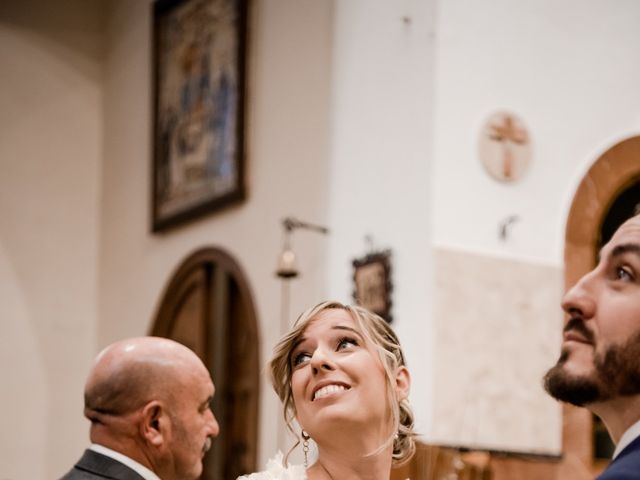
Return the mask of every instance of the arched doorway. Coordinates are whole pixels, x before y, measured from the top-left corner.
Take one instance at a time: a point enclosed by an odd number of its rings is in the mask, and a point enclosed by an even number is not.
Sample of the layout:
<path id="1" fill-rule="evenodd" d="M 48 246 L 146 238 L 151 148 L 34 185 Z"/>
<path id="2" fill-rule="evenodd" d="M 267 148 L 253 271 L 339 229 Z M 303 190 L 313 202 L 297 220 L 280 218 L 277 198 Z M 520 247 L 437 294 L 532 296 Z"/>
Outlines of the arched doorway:
<path id="1" fill-rule="evenodd" d="M 575 194 L 567 220 L 565 236 L 565 285 L 567 289 L 577 282 L 579 278 L 589 271 L 595 266 L 597 253 L 607 238 L 627 216 L 633 206 L 630 198 L 639 192 L 637 185 L 640 180 L 640 135 L 625 140 L 613 146 L 598 158 L 583 178 Z M 594 428 L 592 416 L 586 409 L 564 406 L 563 448 L 565 459 L 582 464 L 593 472 L 599 471 L 606 466 L 606 461 L 598 461 L 594 455 Z"/>
<path id="2" fill-rule="evenodd" d="M 225 251 L 215 248 L 204 248 L 195 252 L 183 261 L 172 276 L 166 287 L 159 305 L 150 334 L 170 338 L 186 345 L 197 353 L 209 369 L 216 388 L 213 409 L 220 426 L 220 434 L 204 461 L 203 480 L 221 479 L 234 480 L 240 475 L 256 470 L 259 393 L 259 340 L 256 314 L 250 289 L 244 273 L 237 262 Z"/>

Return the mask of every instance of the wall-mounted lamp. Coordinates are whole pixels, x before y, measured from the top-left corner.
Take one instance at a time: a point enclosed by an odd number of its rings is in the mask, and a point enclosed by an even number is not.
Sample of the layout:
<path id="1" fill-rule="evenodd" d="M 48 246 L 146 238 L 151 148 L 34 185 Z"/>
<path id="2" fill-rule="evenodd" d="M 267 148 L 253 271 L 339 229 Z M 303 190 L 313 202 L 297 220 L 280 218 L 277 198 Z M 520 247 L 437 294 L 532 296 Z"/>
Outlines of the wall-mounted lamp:
<path id="1" fill-rule="evenodd" d="M 277 267 L 275 274 L 279 278 L 286 281 L 281 282 L 281 308 L 280 331 L 282 336 L 290 327 L 289 321 L 290 293 L 290 280 L 297 277 L 300 273 L 297 266 L 296 260 L 296 256 L 291 246 L 291 238 L 294 230 L 299 229 L 303 229 L 325 234 L 329 233 L 328 228 L 302 221 L 292 217 L 287 217 L 282 220 L 283 231 L 283 248 L 278 258 Z M 278 440 L 278 445 L 283 449 L 286 442 L 286 430 L 279 425 L 277 434 Z"/>
<path id="2" fill-rule="evenodd" d="M 278 259 L 276 274 L 279 278 L 287 280 L 299 276 L 299 271 L 297 267 L 296 256 L 291 247 L 291 238 L 292 234 L 295 229 L 304 229 L 324 234 L 329 233 L 329 229 L 325 227 L 298 220 L 292 217 L 286 217 L 282 222 L 284 232 L 283 249 Z"/>

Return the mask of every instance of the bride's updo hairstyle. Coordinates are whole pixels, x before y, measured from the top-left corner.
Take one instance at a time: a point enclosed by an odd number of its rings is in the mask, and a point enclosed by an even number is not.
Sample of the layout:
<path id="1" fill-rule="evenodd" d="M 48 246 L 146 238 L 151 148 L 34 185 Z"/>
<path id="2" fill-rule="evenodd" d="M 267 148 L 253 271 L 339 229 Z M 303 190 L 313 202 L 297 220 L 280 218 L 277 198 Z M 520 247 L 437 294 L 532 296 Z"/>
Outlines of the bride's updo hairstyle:
<path id="1" fill-rule="evenodd" d="M 383 448 L 393 441 L 393 465 L 397 466 L 410 459 L 415 450 L 413 425 L 414 421 L 413 413 L 407 399 L 399 400 L 395 394 L 396 374 L 399 367 L 406 365 L 398 338 L 387 322 L 379 316 L 359 306 L 345 305 L 338 302 L 328 301 L 319 304 L 302 313 L 295 322 L 290 332 L 285 335 L 276 346 L 269 364 L 270 380 L 283 405 L 284 416 L 288 429 L 298 437 L 298 433 L 293 430 L 292 423 L 296 415 L 296 411 L 291 387 L 292 369 L 291 353 L 308 326 L 320 313 L 326 310 L 336 309 L 348 312 L 355 321 L 367 342 L 374 347 L 378 354 L 385 372 L 387 399 L 393 410 L 394 429 L 387 443 L 380 446 Z"/>

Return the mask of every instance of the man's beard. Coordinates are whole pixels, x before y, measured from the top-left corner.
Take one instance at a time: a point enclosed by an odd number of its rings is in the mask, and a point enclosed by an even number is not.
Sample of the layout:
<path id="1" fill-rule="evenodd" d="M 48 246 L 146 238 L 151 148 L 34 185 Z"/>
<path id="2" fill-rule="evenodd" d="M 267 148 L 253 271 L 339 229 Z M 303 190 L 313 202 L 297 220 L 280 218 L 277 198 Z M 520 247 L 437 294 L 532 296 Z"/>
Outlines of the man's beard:
<path id="1" fill-rule="evenodd" d="M 593 403 L 606 401 L 621 396 L 640 394 L 640 330 L 623 344 L 610 346 L 603 354 L 594 354 L 594 372 L 588 375 L 580 376 L 572 375 L 565 371 L 564 366 L 570 354 L 568 350 L 563 351 L 556 365 L 547 372 L 544 378 L 544 388 L 550 395 L 558 400 L 578 406 L 582 406 Z M 581 319 L 574 324 L 576 330 L 583 332 L 586 328 Z M 591 342 L 595 351 L 595 343 L 590 332 L 587 338 Z M 572 326 L 570 322 L 565 330 L 570 330 Z M 582 323 L 582 327 L 577 326 L 577 322 Z"/>

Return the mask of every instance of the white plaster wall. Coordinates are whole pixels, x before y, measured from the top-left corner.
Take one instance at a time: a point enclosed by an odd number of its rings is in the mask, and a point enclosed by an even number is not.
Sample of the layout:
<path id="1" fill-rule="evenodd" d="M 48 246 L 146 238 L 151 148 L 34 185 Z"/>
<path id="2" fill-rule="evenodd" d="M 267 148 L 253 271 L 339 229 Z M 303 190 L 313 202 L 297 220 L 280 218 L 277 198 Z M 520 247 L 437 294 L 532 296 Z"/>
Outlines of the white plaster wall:
<path id="1" fill-rule="evenodd" d="M 430 249 L 429 181 L 431 174 L 434 44 L 434 2 L 422 0 L 385 1 L 381 0 L 342 0 L 336 2 L 332 120 L 331 178 L 329 204 L 330 243 L 328 289 L 330 297 L 352 303 L 352 259 L 366 254 L 365 235 L 373 235 L 375 247 L 392 249 L 393 308 L 394 326 L 401 338 L 413 377 L 411 398 L 416 412 L 418 432 L 425 433 L 429 427 L 432 369 L 430 308 L 432 263 Z"/>
<path id="2" fill-rule="evenodd" d="M 439 2 L 436 74 L 435 148 L 432 192 L 434 240 L 436 244 L 562 266 L 565 219 L 576 187 L 585 171 L 606 148 L 624 137 L 640 130 L 640 64 L 636 61 L 640 34 L 636 21 L 640 16 L 640 3 L 634 0 L 567 0 L 560 2 L 549 0 L 524 0 L 515 2 L 507 0 L 448 0 Z M 483 170 L 477 155 L 478 136 L 482 121 L 495 109 L 508 109 L 517 113 L 528 126 L 532 138 L 533 160 L 528 173 L 516 184 L 505 185 L 492 180 Z M 502 243 L 497 236 L 499 222 L 512 213 L 521 218 L 513 227 L 510 242 Z"/>
<path id="3" fill-rule="evenodd" d="M 281 219 L 290 214 L 311 222 L 326 223 L 330 62 L 333 2 L 328 0 L 255 0 L 251 14 L 250 37 L 247 144 L 248 200 L 244 203 L 160 235 L 149 234 L 151 133 L 151 6 L 148 0 L 121 0 L 109 3 L 107 62 L 105 70 L 105 129 L 101 224 L 99 321 L 98 344 L 102 346 L 118 338 L 146 333 L 150 327 L 157 304 L 173 270 L 194 250 L 209 245 L 226 248 L 243 267 L 254 294 L 262 343 L 262 365 L 266 362 L 279 335 L 280 309 L 280 284 L 274 275 L 277 256 L 281 247 Z M 291 312 L 297 312 L 325 296 L 326 237 L 296 231 L 294 242 L 303 275 L 291 285 Z M 281 416 L 279 402 L 265 381 L 263 385 L 260 433 L 260 464 L 276 451 L 276 440 Z"/>
<path id="4" fill-rule="evenodd" d="M 565 221 L 575 189 L 584 173 L 602 152 L 612 144 L 640 130 L 640 68 L 635 47 L 640 40 L 636 19 L 640 16 L 640 3 L 633 1 L 607 1 L 485 0 L 477 2 L 449 0 L 438 3 L 438 44 L 436 65 L 435 134 L 434 167 L 431 186 L 434 244 L 440 248 L 476 254 L 487 265 L 504 258 L 525 268 L 562 267 Z M 447 443 L 480 445 L 491 448 L 555 452 L 560 448 L 559 406 L 537 401 L 534 392 L 517 399 L 523 391 L 518 379 L 506 377 L 493 385 L 504 393 L 500 404 L 506 408 L 488 410 L 471 434 L 458 429 L 443 414 L 434 420 L 434 434 Z M 506 109 L 518 113 L 530 130 L 534 160 L 522 180 L 514 184 L 497 183 L 483 170 L 477 154 L 478 136 L 482 123 L 492 111 Z M 514 274 L 512 290 L 504 288 L 489 290 L 495 271 L 484 271 L 489 281 L 475 288 L 487 288 L 484 297 L 504 306 L 478 325 L 473 311 L 463 312 L 451 305 L 451 298 L 457 298 L 463 308 L 478 302 L 475 290 L 464 289 L 469 275 L 450 280 L 450 291 L 435 299 L 438 321 L 452 331 L 466 332 L 466 325 L 475 325 L 488 338 L 503 339 L 502 352 L 513 342 L 504 338 L 513 329 L 512 312 L 522 321 L 526 312 L 517 313 L 523 301 L 514 292 L 527 289 L 527 279 Z M 463 368 L 491 371 L 495 359 L 484 355 L 472 336 L 453 339 L 441 327 L 435 335 L 440 351 L 436 364 L 446 364 L 447 355 L 466 351 Z M 463 410 L 489 400 L 482 395 L 470 402 L 446 389 L 434 393 L 433 404 Z M 524 342 L 522 352 L 529 359 L 528 372 L 543 372 L 553 362 L 535 354 L 536 342 Z M 558 300 L 535 326 L 543 332 L 556 325 L 559 332 L 562 316 Z M 520 410 L 520 431 L 499 428 L 509 404 Z M 549 419 L 550 439 L 544 439 L 527 427 L 535 417 Z M 499 223 L 511 214 L 519 217 L 505 243 L 498 238 Z M 447 264 L 433 270 L 437 280 L 447 275 Z M 559 352 L 560 341 L 549 336 L 549 343 Z M 471 375 L 469 382 L 483 381 Z M 554 284 L 551 275 L 545 285 Z"/>
<path id="5" fill-rule="evenodd" d="M 636 89 L 640 74 L 634 51 L 640 36 L 635 24 L 640 6 L 634 1 L 605 2 L 601 0 L 556 2 L 536 0 L 509 2 L 504 0 L 420 2 L 344 1 L 336 4 L 332 120 L 329 224 L 331 228 L 328 285 L 330 296 L 349 301 L 352 287 L 350 259 L 365 252 L 364 235 L 373 234 L 377 246 L 394 250 L 394 324 L 405 344 L 414 380 L 412 395 L 420 432 L 430 435 L 432 408 L 440 393 L 432 391 L 433 373 L 442 358 L 433 359 L 433 276 L 438 277 L 431 258 L 432 245 L 531 263 L 561 267 L 565 218 L 576 186 L 589 166 L 606 147 L 640 129 L 640 96 Z M 514 185 L 499 184 L 485 173 L 477 157 L 478 134 L 483 119 L 496 109 L 512 109 L 525 120 L 533 139 L 533 163 L 523 180 Z M 513 214 L 520 216 L 507 242 L 498 240 L 498 222 Z M 561 312 L 558 306 L 557 317 L 548 318 L 549 325 L 560 325 Z M 557 420 L 553 404 L 545 414 Z M 557 449 L 557 435 L 548 450 Z"/>
<path id="6" fill-rule="evenodd" d="M 68 469 L 81 453 L 87 439 L 87 424 L 82 415 L 82 393 L 85 374 L 94 351 L 96 314 L 98 177 L 101 154 L 101 120 L 102 2 L 79 0 L 52 2 L 29 0 L 21 2 L 0 2 L 0 218 L 0 322 L 2 326 L 2 361 L 0 367 L 3 389 L 0 412 L 0 478 L 56 478 Z"/>

